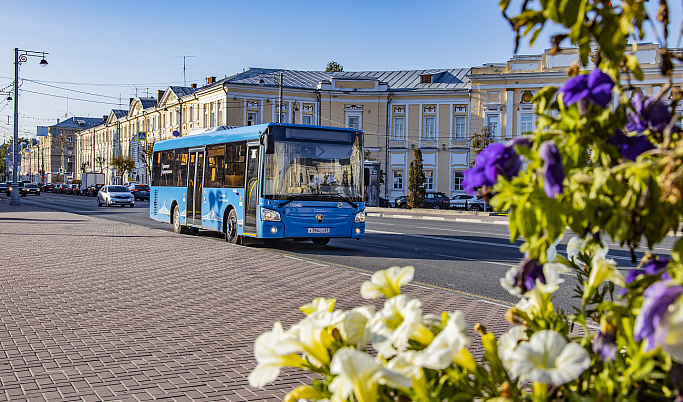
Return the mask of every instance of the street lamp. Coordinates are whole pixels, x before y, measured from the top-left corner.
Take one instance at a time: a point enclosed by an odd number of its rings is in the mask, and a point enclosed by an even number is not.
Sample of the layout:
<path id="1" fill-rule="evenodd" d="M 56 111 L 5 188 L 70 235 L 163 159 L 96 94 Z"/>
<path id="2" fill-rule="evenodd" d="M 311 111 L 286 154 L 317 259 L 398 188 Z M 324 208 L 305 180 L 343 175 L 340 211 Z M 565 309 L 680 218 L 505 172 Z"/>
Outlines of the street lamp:
<path id="1" fill-rule="evenodd" d="M 20 201 L 18 187 L 18 165 L 20 158 L 18 142 L 18 133 L 19 129 L 18 122 L 18 95 L 19 67 L 22 63 L 27 61 L 29 56 L 32 57 L 41 57 L 40 65 L 44 67 L 48 65 L 48 63 L 45 58 L 46 52 L 41 52 L 26 50 L 21 50 L 15 47 L 14 51 L 15 55 L 14 100 L 14 135 L 13 152 L 14 158 L 13 162 L 12 183 L 12 189 L 9 205 L 13 205 L 20 206 Z"/>

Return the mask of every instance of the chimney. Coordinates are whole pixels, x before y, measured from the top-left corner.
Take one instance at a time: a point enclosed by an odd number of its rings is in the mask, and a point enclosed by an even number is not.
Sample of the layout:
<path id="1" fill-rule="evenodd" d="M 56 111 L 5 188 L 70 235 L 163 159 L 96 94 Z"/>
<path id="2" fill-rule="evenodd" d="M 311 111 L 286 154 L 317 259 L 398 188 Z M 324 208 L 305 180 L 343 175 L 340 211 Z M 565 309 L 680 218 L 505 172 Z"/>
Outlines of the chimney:
<path id="1" fill-rule="evenodd" d="M 103 121 L 106 122 L 108 118 L 108 115 L 104 115 L 103 117 Z"/>
<path id="2" fill-rule="evenodd" d="M 216 77 L 214 76 L 210 77 L 207 77 L 207 85 L 208 85 L 212 84 L 216 82 Z"/>
<path id="3" fill-rule="evenodd" d="M 196 83 L 192 83 L 191 86 L 191 88 L 195 89 L 197 88 L 197 84 Z"/>
<path id="4" fill-rule="evenodd" d="M 158 93 L 157 102 L 160 102 L 161 99 L 165 92 L 166 91 L 158 90 Z"/>

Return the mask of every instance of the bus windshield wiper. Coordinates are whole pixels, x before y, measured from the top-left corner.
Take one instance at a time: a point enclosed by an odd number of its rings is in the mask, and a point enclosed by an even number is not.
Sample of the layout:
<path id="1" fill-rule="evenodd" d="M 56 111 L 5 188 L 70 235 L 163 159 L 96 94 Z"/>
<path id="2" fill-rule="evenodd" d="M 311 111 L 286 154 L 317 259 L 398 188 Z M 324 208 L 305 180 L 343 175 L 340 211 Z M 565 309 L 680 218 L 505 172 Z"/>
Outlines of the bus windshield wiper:
<path id="1" fill-rule="evenodd" d="M 317 196 L 328 197 L 333 197 L 341 200 L 346 202 L 352 206 L 353 208 L 357 208 L 357 204 L 351 201 L 351 199 L 345 196 L 339 194 L 333 193 L 305 193 L 303 194 L 295 194 L 287 196 L 287 200 L 280 204 L 279 203 L 279 207 L 282 207 L 295 200 L 305 198 L 313 197 Z"/>

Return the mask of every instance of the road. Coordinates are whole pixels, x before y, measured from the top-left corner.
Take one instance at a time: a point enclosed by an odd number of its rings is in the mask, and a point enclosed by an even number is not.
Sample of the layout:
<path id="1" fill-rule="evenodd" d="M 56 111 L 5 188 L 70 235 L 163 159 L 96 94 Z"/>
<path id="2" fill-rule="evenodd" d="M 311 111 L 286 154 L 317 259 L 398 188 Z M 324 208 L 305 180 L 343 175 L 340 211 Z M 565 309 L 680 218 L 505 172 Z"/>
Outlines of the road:
<path id="1" fill-rule="evenodd" d="M 483 223 L 394 218 L 369 216 L 366 225 L 366 236 L 364 240 L 334 239 L 326 246 L 316 246 L 309 242 L 277 241 L 267 245 L 253 243 L 252 247 L 263 247 L 274 253 L 280 253 L 304 260 L 334 265 L 370 273 L 396 265 L 402 266 L 411 265 L 415 267 L 415 282 L 505 305 L 512 305 L 519 300 L 501 287 L 499 281 L 510 267 L 519 264 L 522 258 L 518 248 L 521 242 L 510 244 L 508 226 Z M 99 217 L 105 219 L 170 231 L 171 225 L 149 220 L 149 202 L 137 200 L 135 208 L 113 207 L 97 207 L 95 198 L 48 193 L 37 197 L 33 196 L 22 198 L 21 202 L 55 210 Z M 570 313 L 577 302 L 572 296 L 575 282 L 574 274 L 564 275 L 566 282 L 556 294 L 554 305 Z M 611 243 L 608 257 L 616 259 L 622 272 L 634 267 L 630 260 L 630 252 Z M 663 244 L 654 250 L 655 254 L 663 255 L 668 254 L 676 238 L 670 235 Z M 199 235 L 221 242 L 219 234 L 201 230 Z M 565 246 L 571 235 L 566 234 L 557 251 L 566 255 Z"/>

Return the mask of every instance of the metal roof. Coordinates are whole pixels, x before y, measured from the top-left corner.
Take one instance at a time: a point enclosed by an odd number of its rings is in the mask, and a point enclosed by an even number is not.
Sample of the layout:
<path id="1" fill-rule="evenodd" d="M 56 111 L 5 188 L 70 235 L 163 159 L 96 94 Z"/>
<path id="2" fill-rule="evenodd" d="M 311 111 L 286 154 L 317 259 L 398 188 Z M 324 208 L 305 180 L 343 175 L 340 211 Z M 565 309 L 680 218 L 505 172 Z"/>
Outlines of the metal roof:
<path id="1" fill-rule="evenodd" d="M 186 87 L 176 86 L 169 86 L 169 87 L 174 93 L 179 98 L 184 96 L 189 95 L 197 91 L 197 88 Z"/>
<path id="2" fill-rule="evenodd" d="M 123 110 L 113 109 L 111 110 L 115 117 L 118 118 L 126 117 L 128 115 L 128 111 L 127 110 Z"/>
<path id="3" fill-rule="evenodd" d="M 317 89 L 319 82 L 330 82 L 332 78 L 372 79 L 387 84 L 391 90 L 445 90 L 470 89 L 470 84 L 467 76 L 470 68 L 454 69 L 409 70 L 397 71 L 373 71 L 339 72 L 309 71 L 256 68 L 250 68 L 249 70 L 228 79 L 227 82 L 237 84 L 272 86 L 278 86 L 279 74 L 283 73 L 283 86 L 289 88 Z M 421 75 L 432 75 L 432 84 L 421 84 Z"/>

